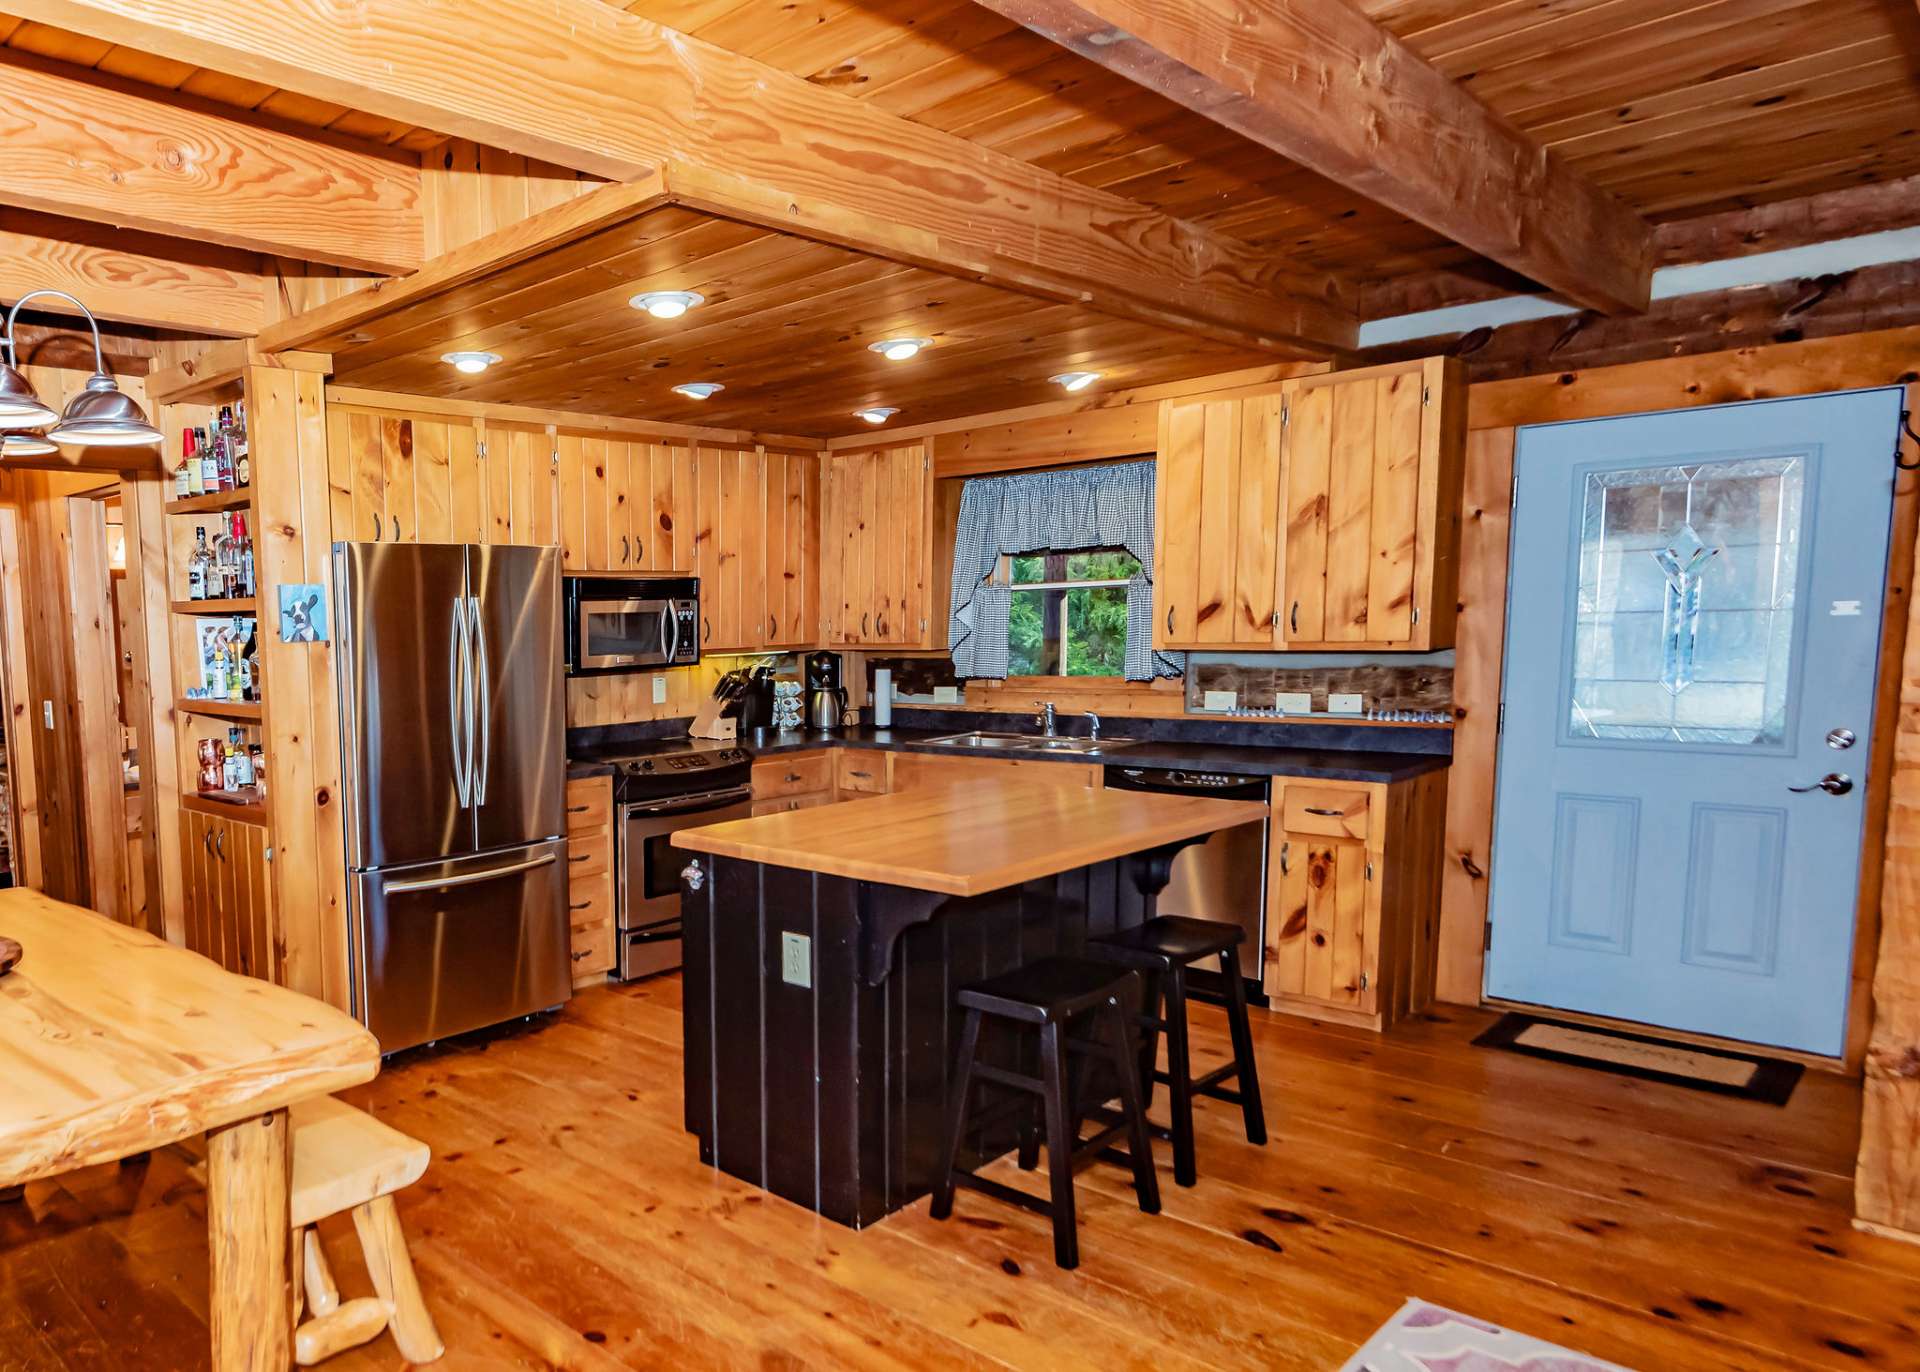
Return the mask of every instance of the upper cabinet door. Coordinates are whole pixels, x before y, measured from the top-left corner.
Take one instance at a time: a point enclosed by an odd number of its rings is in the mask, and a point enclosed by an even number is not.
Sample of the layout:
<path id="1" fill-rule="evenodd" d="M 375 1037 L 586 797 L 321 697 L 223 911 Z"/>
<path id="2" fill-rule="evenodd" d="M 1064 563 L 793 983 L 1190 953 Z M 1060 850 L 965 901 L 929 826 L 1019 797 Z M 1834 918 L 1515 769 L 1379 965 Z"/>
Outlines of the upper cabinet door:
<path id="1" fill-rule="evenodd" d="M 765 647 L 809 646 L 818 638 L 820 574 L 820 459 L 813 454 L 766 452 L 764 456 L 764 566 L 755 627 Z"/>
<path id="2" fill-rule="evenodd" d="M 1459 362 L 1437 358 L 1302 379 L 1288 384 L 1285 455 L 1285 551 L 1280 640 L 1285 647 L 1423 650 L 1451 645 L 1455 608 L 1459 507 L 1465 428 L 1465 391 Z"/>
<path id="3" fill-rule="evenodd" d="M 924 444 L 830 454 L 825 460 L 821 538 L 826 642 L 851 646 L 927 647 L 932 643 L 932 571 L 931 538 L 933 481 Z"/>
<path id="4" fill-rule="evenodd" d="M 1272 646 L 1281 542 L 1282 394 L 1173 403 L 1163 408 L 1160 456 L 1157 466 L 1154 644 L 1160 649 Z"/>

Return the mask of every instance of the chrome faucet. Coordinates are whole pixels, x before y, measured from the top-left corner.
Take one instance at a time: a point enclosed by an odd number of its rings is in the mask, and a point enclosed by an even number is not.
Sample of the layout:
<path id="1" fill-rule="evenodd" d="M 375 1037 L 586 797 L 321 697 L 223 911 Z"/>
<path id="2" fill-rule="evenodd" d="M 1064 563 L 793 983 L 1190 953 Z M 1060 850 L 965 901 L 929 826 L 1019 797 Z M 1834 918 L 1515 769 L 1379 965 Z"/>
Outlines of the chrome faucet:
<path id="1" fill-rule="evenodd" d="M 1041 713 L 1035 717 L 1035 723 L 1042 728 L 1044 736 L 1049 738 L 1056 737 L 1057 731 L 1056 704 L 1052 701 L 1039 702 L 1042 706 Z"/>
<path id="2" fill-rule="evenodd" d="M 1090 739 L 1097 742 L 1100 736 L 1101 721 L 1099 716 L 1094 710 L 1086 710 L 1084 713 L 1090 724 Z"/>

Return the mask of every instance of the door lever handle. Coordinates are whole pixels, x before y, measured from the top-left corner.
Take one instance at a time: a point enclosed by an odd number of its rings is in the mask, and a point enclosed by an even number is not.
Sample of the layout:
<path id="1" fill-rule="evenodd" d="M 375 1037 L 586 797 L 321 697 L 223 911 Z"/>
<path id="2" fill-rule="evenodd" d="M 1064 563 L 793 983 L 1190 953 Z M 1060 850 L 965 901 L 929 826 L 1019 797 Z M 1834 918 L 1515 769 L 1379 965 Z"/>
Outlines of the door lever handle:
<path id="1" fill-rule="evenodd" d="M 1847 773 L 1828 773 L 1817 781 L 1803 786 L 1789 786 L 1789 791 L 1796 793 L 1806 793 L 1818 790 L 1834 796 L 1841 796 L 1850 792 L 1855 784 Z"/>

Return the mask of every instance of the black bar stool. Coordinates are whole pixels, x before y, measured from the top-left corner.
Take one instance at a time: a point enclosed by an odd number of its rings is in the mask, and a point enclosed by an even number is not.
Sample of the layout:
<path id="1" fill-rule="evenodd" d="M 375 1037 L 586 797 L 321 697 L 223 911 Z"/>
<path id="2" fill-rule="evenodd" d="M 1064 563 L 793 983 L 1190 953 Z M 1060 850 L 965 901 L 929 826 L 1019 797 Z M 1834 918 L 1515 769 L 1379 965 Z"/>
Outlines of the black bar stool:
<path id="1" fill-rule="evenodd" d="M 1141 1211 L 1152 1214 L 1161 1207 L 1136 1067 L 1130 1058 L 1127 1010 L 1139 992 L 1137 975 L 1109 964 L 1051 956 L 959 991 L 956 1000 L 966 1011 L 949 1114 L 949 1130 L 932 1199 L 931 1215 L 943 1220 L 951 1216 L 955 1187 L 965 1187 L 1051 1217 L 1057 1265 L 1071 1269 L 1079 1264 L 1073 1176 L 1123 1133 L 1129 1137 L 1129 1159 Z M 957 1167 L 958 1156 L 969 1127 L 987 1124 L 1005 1113 L 1003 1108 L 976 1114 L 972 1109 L 973 1088 L 984 1081 L 1035 1097 L 1012 1100 L 1021 1119 L 1019 1164 L 1029 1170 L 1037 1163 L 1039 1131 L 1032 1118 L 1036 1104 L 1044 1114 L 1051 1196 L 1050 1203 Z M 1023 1056 L 1034 1046 L 1026 1031 L 1036 1029 L 1041 1072 L 1038 1078 L 977 1061 L 982 1022 L 987 1015 L 1004 1020 L 1021 1031 Z M 1111 1071 L 1124 1107 L 1121 1119 L 1082 1143 L 1078 1138 L 1076 1102 L 1087 1078 L 1102 1065 Z M 1078 1021 L 1092 1021 L 1093 1036 L 1072 1039 L 1067 1032 Z M 1069 1053 L 1091 1059 L 1082 1071 L 1070 1070 Z"/>
<path id="2" fill-rule="evenodd" d="M 1187 1188 L 1197 1181 L 1191 1102 L 1197 1094 L 1240 1105 L 1249 1142 L 1264 1146 L 1267 1138 L 1238 951 L 1245 934 L 1239 925 L 1180 916 L 1163 916 L 1088 942 L 1086 956 L 1140 972 L 1146 980 L 1145 1010 L 1136 1020 L 1143 1032 L 1139 1052 L 1142 1102 L 1150 1105 L 1154 1082 L 1167 1082 L 1171 1100 L 1171 1131 L 1154 1130 L 1172 1140 L 1176 1183 Z M 1192 963 L 1217 956 L 1226 986 L 1228 1017 L 1234 1061 L 1199 1078 L 1192 1077 L 1188 1031 L 1186 970 Z M 1167 1035 L 1169 1071 L 1158 1072 L 1158 1033 L 1164 1029 Z M 1237 1078 L 1237 1091 L 1221 1084 Z"/>

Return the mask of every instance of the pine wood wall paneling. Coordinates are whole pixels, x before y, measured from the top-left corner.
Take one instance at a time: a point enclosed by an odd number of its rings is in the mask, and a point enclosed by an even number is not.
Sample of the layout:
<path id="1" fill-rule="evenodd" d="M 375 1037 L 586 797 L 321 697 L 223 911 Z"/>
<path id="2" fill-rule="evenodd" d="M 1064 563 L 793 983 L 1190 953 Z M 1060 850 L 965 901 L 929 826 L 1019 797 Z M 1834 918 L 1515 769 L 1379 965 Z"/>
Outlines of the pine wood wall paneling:
<path id="1" fill-rule="evenodd" d="M 129 875 L 125 794 L 120 763 L 123 745 L 119 677 L 104 511 L 100 497 L 91 494 L 66 497 L 68 601 L 73 615 L 67 627 L 72 661 L 74 744 L 80 787 L 75 797 L 83 837 L 93 909 L 123 923 L 136 921 Z"/>
<path id="2" fill-rule="evenodd" d="M 178 742 L 173 708 L 168 561 L 164 504 L 172 488 L 163 477 L 145 476 L 122 481 L 122 507 L 127 553 L 130 622 L 137 641 L 130 645 L 136 656 L 130 716 L 137 720 L 140 741 L 148 929 L 172 942 L 181 943 L 182 875 L 176 859 L 181 811 L 177 803 L 180 788 Z M 176 434 L 163 417 L 157 420 L 164 436 Z"/>
<path id="3" fill-rule="evenodd" d="M 22 560 L 21 517 L 17 504 L 20 473 L 0 473 L 7 505 L 0 512 L 0 618 L 4 618 L 7 716 L 8 816 L 11 844 L 11 870 L 16 883 L 34 889 L 45 889 L 41 831 L 38 819 L 40 785 L 37 754 L 30 732 L 38 723 L 38 705 L 34 698 L 25 596 L 26 570 Z"/>

